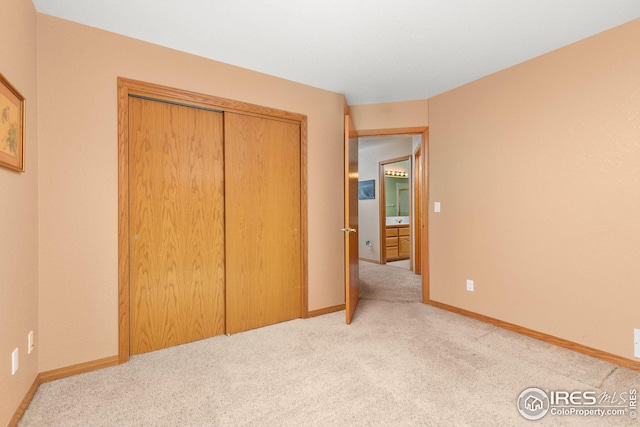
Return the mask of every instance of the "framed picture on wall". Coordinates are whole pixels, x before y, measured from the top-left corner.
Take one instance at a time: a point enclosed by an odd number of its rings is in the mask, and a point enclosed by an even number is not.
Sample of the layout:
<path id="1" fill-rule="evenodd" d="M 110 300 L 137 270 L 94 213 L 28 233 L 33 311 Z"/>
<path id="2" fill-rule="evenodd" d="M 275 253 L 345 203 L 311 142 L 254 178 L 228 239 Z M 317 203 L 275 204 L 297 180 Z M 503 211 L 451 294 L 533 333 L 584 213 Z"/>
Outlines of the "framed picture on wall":
<path id="1" fill-rule="evenodd" d="M 20 172 L 24 172 L 25 107 L 25 99 L 0 73 L 0 166 Z"/>
<path id="2" fill-rule="evenodd" d="M 375 180 L 368 180 L 366 181 L 360 181 L 358 184 L 358 200 L 362 200 L 375 199 Z"/>

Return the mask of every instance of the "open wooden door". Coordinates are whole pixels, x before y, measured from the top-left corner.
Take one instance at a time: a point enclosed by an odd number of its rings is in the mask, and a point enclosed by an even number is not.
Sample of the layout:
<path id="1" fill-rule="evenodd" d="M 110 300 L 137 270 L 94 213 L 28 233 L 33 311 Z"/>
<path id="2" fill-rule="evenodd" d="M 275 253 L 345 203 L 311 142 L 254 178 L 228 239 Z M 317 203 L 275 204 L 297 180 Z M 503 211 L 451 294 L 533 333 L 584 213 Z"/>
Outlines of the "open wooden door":
<path id="1" fill-rule="evenodd" d="M 346 323 L 350 324 L 353 318 L 359 299 L 359 284 L 358 227 L 358 141 L 356 132 L 351 118 L 348 114 L 345 118 L 345 139 L 344 143 L 345 157 L 345 228 L 343 228 L 345 235 L 345 279 L 346 287 L 345 291 L 346 307 Z"/>

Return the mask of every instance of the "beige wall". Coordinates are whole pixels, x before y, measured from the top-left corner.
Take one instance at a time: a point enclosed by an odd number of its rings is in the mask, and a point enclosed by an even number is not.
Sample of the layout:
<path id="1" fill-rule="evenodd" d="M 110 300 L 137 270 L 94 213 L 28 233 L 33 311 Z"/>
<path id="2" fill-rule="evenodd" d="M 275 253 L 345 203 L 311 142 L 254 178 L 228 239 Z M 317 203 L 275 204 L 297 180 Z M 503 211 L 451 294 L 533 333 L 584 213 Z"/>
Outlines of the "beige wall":
<path id="1" fill-rule="evenodd" d="M 110 356 L 117 354 L 117 136 L 116 78 L 120 76 L 300 113 L 308 115 L 309 273 L 309 310 L 344 304 L 343 227 L 342 142 L 344 95 L 321 90 L 146 43 L 45 15 L 38 14 L 38 76 L 41 117 L 40 124 L 41 143 L 40 192 L 40 325 L 41 343 L 40 370 L 44 371 Z"/>
<path id="2" fill-rule="evenodd" d="M 633 358 L 633 328 L 640 328 L 640 265 L 638 261 L 640 231 L 640 19 L 492 75 L 429 100 L 430 149 L 430 279 L 432 299 L 638 361 Z M 475 280 L 475 293 L 465 291 L 465 279 Z M 442 213 L 432 213 L 433 201 L 442 202 Z"/>
<path id="3" fill-rule="evenodd" d="M 0 71 L 26 99 L 26 173 L 18 173 L 0 167 L 0 257 L 2 267 L 0 273 L 0 427 L 7 424 L 38 373 L 38 345 L 31 354 L 27 354 L 27 335 L 32 329 L 38 342 L 38 257 L 37 188 L 38 166 L 37 127 L 36 26 L 36 11 L 31 1 L 17 0 L 2 0 L 2 17 L 7 17 L 0 26 Z M 15 348 L 19 349 L 19 369 L 15 376 L 11 376 L 11 353 Z"/>
<path id="4" fill-rule="evenodd" d="M 413 127 L 427 126 L 429 121 L 428 108 L 428 100 L 423 100 L 407 101 L 373 104 L 354 105 L 350 107 L 352 116 L 356 129 L 360 131 L 365 130 L 390 129 Z"/>

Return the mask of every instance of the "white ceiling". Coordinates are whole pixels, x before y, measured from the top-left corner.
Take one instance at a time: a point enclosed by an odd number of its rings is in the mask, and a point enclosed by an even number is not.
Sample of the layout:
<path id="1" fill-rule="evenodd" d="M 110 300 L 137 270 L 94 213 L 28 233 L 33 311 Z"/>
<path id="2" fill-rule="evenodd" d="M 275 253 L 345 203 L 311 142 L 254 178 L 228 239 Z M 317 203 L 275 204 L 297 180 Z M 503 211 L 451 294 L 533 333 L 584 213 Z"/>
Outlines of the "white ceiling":
<path id="1" fill-rule="evenodd" d="M 351 105 L 428 98 L 481 77 L 640 17 L 640 0 L 301 0 L 33 0 L 37 11 L 179 50 L 344 94 Z"/>

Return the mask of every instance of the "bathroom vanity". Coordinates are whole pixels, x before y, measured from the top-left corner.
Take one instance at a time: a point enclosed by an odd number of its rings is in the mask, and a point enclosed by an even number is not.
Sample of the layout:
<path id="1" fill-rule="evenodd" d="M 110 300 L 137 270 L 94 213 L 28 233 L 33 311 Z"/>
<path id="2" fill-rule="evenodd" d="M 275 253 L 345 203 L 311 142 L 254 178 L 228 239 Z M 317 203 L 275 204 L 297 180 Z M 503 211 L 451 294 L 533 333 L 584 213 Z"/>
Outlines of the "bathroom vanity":
<path id="1" fill-rule="evenodd" d="M 386 225 L 385 234 L 386 257 L 386 261 L 392 261 L 408 259 L 410 258 L 411 245 L 410 242 L 410 224 L 396 224 L 394 225 Z"/>

